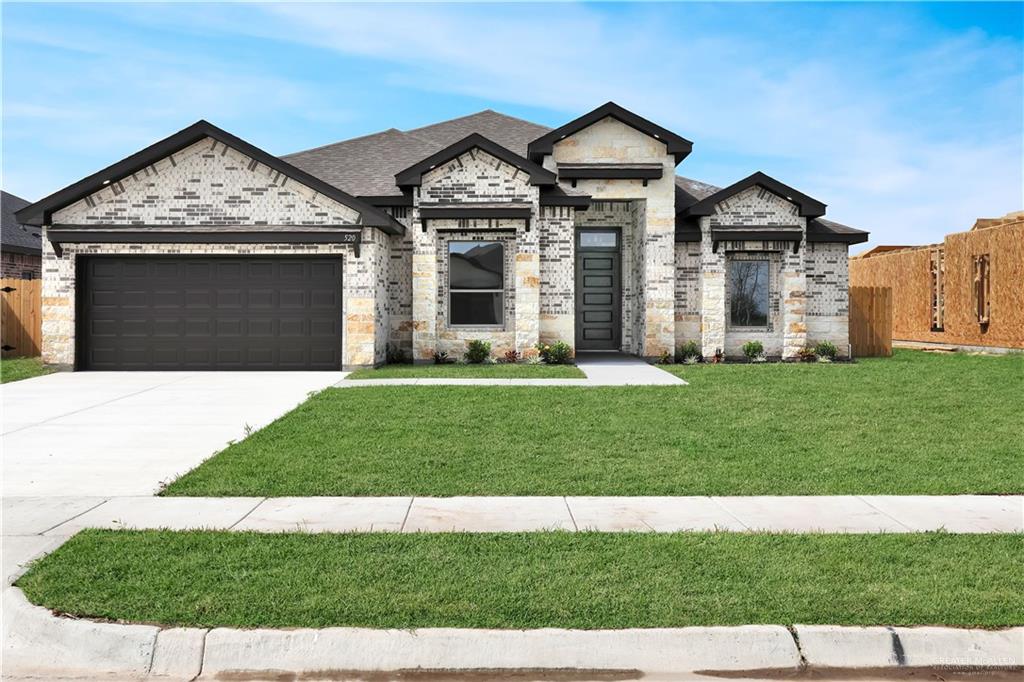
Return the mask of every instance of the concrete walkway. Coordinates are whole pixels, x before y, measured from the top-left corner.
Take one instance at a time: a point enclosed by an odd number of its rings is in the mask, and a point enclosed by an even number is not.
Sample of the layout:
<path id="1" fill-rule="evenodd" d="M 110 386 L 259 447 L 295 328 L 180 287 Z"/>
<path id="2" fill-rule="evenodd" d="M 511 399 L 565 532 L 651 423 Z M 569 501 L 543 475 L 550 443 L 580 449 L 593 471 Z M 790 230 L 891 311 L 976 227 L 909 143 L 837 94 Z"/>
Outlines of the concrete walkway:
<path id="1" fill-rule="evenodd" d="M 626 531 L 751 531 L 853 533 L 903 533 L 942 530 L 959 533 L 993 533 L 1024 532 L 1024 496 L 962 496 L 691 497 L 359 497 L 211 498 L 161 497 L 5 498 L 3 502 L 3 530 L 5 551 L 11 538 L 36 538 L 25 543 L 46 547 L 50 538 L 66 538 L 84 528 L 148 528 L 326 532 L 377 531 L 404 532 L 517 532 L 550 530 L 619 532 Z"/>
<path id="2" fill-rule="evenodd" d="M 478 386 L 577 386 L 670 385 L 683 386 L 688 385 L 686 381 L 635 356 L 613 352 L 580 352 L 576 358 L 577 367 L 586 375 L 586 379 L 536 379 L 522 378 L 514 379 L 492 378 L 483 379 L 457 378 L 426 378 L 359 379 L 339 381 L 335 386 L 342 387 L 391 386 L 396 385 L 455 385 Z"/>
<path id="3" fill-rule="evenodd" d="M 244 438 L 248 429 L 261 428 L 305 400 L 311 392 L 327 388 L 344 376 L 342 372 L 63 372 L 3 385 L 2 395 L 3 496 L 44 496 L 137 495 L 154 493 L 162 484 L 188 471 L 232 441 Z"/>

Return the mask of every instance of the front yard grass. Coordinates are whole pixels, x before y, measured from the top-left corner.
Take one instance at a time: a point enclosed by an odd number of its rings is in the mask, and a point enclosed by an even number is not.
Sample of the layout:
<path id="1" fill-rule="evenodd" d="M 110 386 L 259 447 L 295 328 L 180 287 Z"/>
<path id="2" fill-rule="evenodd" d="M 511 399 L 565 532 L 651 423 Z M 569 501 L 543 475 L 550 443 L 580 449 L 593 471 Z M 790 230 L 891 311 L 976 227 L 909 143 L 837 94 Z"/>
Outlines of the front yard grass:
<path id="1" fill-rule="evenodd" d="M 659 534 L 567 533 L 480 534 L 261 534 L 257 533 L 87 530 L 35 564 L 17 583 L 32 601 L 60 612 L 81 616 L 202 627 L 317 627 L 614 628 L 707 625 L 818 623 L 1003 627 L 1024 624 L 1024 535 L 789 535 L 726 533 Z"/>
<path id="2" fill-rule="evenodd" d="M 1019 414 L 1024 387 L 1024 356 L 939 355 L 899 350 L 893 358 L 865 360 L 855 364 L 787 364 L 672 367 L 690 386 L 618 387 L 497 387 L 411 386 L 328 389 L 243 441 L 235 444 L 168 486 L 168 495 L 253 496 L 363 495 L 766 495 L 1024 493 L 1024 425 Z"/>
<path id="3" fill-rule="evenodd" d="M 345 378 L 352 380 L 371 379 L 427 378 L 518 379 L 546 379 L 550 378 L 565 379 L 582 379 L 586 378 L 584 373 L 573 365 L 517 364 L 498 363 L 473 365 L 467 364 L 421 365 L 387 365 L 376 369 L 368 368 L 356 370 Z"/>
<path id="4" fill-rule="evenodd" d="M 51 373 L 53 369 L 46 367 L 38 357 L 19 357 L 15 358 L 6 358 L 0 361 L 0 383 L 7 383 L 44 375 Z"/>

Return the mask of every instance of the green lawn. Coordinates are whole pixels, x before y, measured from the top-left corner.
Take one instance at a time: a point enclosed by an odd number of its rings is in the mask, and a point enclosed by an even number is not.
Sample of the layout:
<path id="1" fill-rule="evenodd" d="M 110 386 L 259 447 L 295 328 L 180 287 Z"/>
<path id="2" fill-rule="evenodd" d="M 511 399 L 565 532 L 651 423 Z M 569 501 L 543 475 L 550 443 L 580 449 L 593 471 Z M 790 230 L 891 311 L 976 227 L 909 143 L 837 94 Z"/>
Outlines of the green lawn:
<path id="1" fill-rule="evenodd" d="M 0 361 L 0 383 L 7 383 L 40 376 L 51 373 L 53 370 L 43 365 L 41 359 L 37 357 L 20 357 L 18 358 L 6 358 Z"/>
<path id="2" fill-rule="evenodd" d="M 705 625 L 822 623 L 1001 627 L 1024 624 L 1024 535 L 788 535 L 717 533 L 672 534 L 604 533 L 444 534 L 267 534 L 224 532 L 122 531 L 88 530 L 34 565 L 17 583 L 31 601 L 61 612 L 91 617 L 205 627 L 329 627 L 618 628 Z"/>
<path id="3" fill-rule="evenodd" d="M 370 379 L 417 378 L 450 378 L 509 379 L 513 378 L 540 379 L 556 378 L 561 379 L 581 379 L 586 378 L 584 373 L 573 365 L 517 364 L 502 363 L 473 365 L 463 364 L 428 365 L 389 365 L 374 369 L 369 368 L 356 370 L 346 378 L 351 380 Z"/>
<path id="4" fill-rule="evenodd" d="M 647 387 L 486 387 L 408 386 L 324 390 L 284 417 L 224 451 L 170 485 L 165 494 L 229 496 L 378 495 L 704 495 L 1024 493 L 1024 425 L 1020 410 L 1024 393 L 1024 356 L 941 355 L 901 350 L 894 357 L 856 363 L 681 366 L 670 368 L 691 383 L 687 386 Z"/>

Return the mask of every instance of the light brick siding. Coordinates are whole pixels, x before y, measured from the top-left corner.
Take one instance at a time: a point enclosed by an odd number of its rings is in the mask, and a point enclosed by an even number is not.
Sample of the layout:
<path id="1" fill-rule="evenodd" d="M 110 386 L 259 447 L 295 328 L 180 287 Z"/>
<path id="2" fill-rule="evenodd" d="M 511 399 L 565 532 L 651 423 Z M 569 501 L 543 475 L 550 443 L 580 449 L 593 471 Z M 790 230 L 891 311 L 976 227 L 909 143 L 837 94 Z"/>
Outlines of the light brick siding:
<path id="1" fill-rule="evenodd" d="M 37 254 L 27 254 L 2 251 L 0 255 L 0 277 L 18 279 L 39 279 L 42 273 L 41 256 Z"/>
<path id="2" fill-rule="evenodd" d="M 800 217 L 797 205 L 759 186 L 748 188 L 717 204 L 714 212 L 710 217 L 709 223 L 711 227 L 734 225 L 782 226 L 805 226 L 805 219 Z"/>
<path id="3" fill-rule="evenodd" d="M 355 224 L 359 216 L 357 212 L 210 138 L 206 138 L 55 213 L 51 224 L 100 224 L 205 225 L 328 225 Z"/>
<path id="4" fill-rule="evenodd" d="M 687 341 L 701 341 L 701 246 L 699 242 L 676 243 L 675 250 L 676 280 L 675 285 L 675 339 L 677 347 Z"/>
<path id="5" fill-rule="evenodd" d="M 575 346 L 575 240 L 576 210 L 569 207 L 543 207 L 537 225 L 539 244 L 540 286 L 539 297 L 539 340 L 544 343 L 553 343 L 560 340 Z"/>
<path id="6" fill-rule="evenodd" d="M 808 344 L 828 340 L 835 344 L 842 355 L 849 355 L 849 299 L 848 246 L 843 243 L 809 243 L 804 259 L 807 282 L 807 332 Z"/>
<path id="7" fill-rule="evenodd" d="M 539 192 L 529 181 L 528 174 L 476 148 L 423 175 L 421 186 L 414 192 L 411 224 L 412 244 L 412 355 L 415 362 L 430 362 L 436 352 L 443 352 L 454 358 L 463 356 L 468 341 L 477 339 L 490 341 L 496 357 L 514 349 L 525 355 L 533 354 L 539 338 L 540 314 Z M 500 241 L 505 244 L 505 320 L 500 330 L 490 327 L 453 327 L 448 324 L 447 242 L 452 240 L 477 240 Z M 420 216 L 420 207 L 505 203 L 530 206 L 530 222 L 520 219 L 456 219 L 428 220 L 425 226 Z"/>

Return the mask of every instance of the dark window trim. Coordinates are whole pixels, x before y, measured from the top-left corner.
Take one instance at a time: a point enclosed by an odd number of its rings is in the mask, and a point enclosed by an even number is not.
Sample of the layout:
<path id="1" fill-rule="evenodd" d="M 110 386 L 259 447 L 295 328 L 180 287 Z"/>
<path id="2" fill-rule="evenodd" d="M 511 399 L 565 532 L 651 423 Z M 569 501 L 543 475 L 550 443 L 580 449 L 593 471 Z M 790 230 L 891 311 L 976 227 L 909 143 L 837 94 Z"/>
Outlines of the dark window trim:
<path id="1" fill-rule="evenodd" d="M 700 200 L 681 212 L 684 216 L 708 216 L 713 214 L 716 205 L 722 201 L 736 194 L 752 187 L 759 186 L 799 206 L 799 215 L 803 217 L 815 218 L 825 215 L 826 204 L 810 197 L 774 179 L 760 171 L 743 179 Z"/>
<path id="2" fill-rule="evenodd" d="M 619 226 L 588 225 L 588 226 L 576 228 L 574 240 L 574 248 L 578 251 L 620 253 L 622 250 L 622 228 Z M 590 246 L 586 247 L 582 246 L 582 234 L 588 232 L 612 232 L 616 233 L 616 247 L 596 247 Z"/>
<path id="3" fill-rule="evenodd" d="M 404 235 L 404 227 L 384 212 L 271 154 L 231 134 L 204 120 L 200 120 L 190 126 L 131 155 L 16 212 L 18 222 L 38 226 L 49 223 L 53 213 L 90 195 L 112 183 L 117 183 L 155 163 L 207 137 L 211 138 L 338 202 L 351 208 L 359 213 L 359 226 L 376 227 L 389 234 Z"/>
<path id="4" fill-rule="evenodd" d="M 578 211 L 583 211 L 589 209 L 592 198 L 590 195 L 576 195 L 562 194 L 553 192 L 551 193 L 542 193 L 539 200 L 540 206 L 561 206 L 574 207 Z"/>
<path id="5" fill-rule="evenodd" d="M 771 316 L 771 298 L 773 293 L 771 286 L 771 268 L 772 262 L 766 252 L 763 256 L 759 253 L 755 253 L 754 257 L 749 257 L 741 259 L 726 259 L 726 280 L 729 285 L 729 314 L 727 318 L 727 331 L 746 332 L 769 333 L 774 332 Z M 765 325 L 737 325 L 732 322 L 732 295 L 730 266 L 738 262 L 760 262 L 766 264 L 767 281 L 765 286 L 767 299 L 766 304 Z"/>
<path id="6" fill-rule="evenodd" d="M 445 322 L 448 329 L 463 331 L 468 331 L 476 329 L 487 331 L 504 330 L 506 322 L 505 308 L 508 284 L 506 269 L 506 242 L 500 240 L 482 239 L 451 239 L 445 241 L 446 256 L 448 260 L 447 269 L 447 279 L 445 283 L 447 304 L 445 314 Z M 501 255 L 502 271 L 501 275 L 502 289 L 452 289 L 451 284 L 451 260 L 452 254 L 450 244 L 497 244 L 501 249 Z M 493 324 L 456 324 L 451 321 L 452 302 L 450 297 L 454 293 L 500 293 L 500 311 L 501 319 L 499 323 Z"/>
<path id="7" fill-rule="evenodd" d="M 223 244 L 227 243 L 258 244 L 290 243 L 297 244 L 353 244 L 356 258 L 360 258 L 361 233 L 357 231 L 347 232 L 272 231 L 260 232 L 233 232 L 221 231 L 213 232 L 179 231 L 114 230 L 110 231 L 90 230 L 59 230 L 49 229 L 46 234 L 59 258 L 63 252 L 61 245 L 65 243 L 118 243 L 141 244 Z"/>
<path id="8" fill-rule="evenodd" d="M 692 142 L 628 110 L 613 102 L 609 102 L 536 139 L 528 145 L 528 155 L 531 160 L 541 162 L 544 156 L 552 154 L 554 145 L 561 140 L 582 130 L 605 118 L 611 117 L 638 131 L 664 143 L 668 154 L 673 155 L 677 166 L 692 150 Z"/>
<path id="9" fill-rule="evenodd" d="M 662 178 L 664 169 L 660 164 L 643 165 L 633 164 L 624 164 L 620 165 L 612 164 L 558 164 L 558 178 L 571 180 L 582 179 L 641 179 L 646 180 Z"/>
<path id="10" fill-rule="evenodd" d="M 491 206 L 485 207 L 462 206 L 456 207 L 430 207 L 420 206 L 420 219 L 450 219 L 499 218 L 530 219 L 532 211 L 530 207 L 495 207 Z"/>
<path id="11" fill-rule="evenodd" d="M 420 161 L 395 175 L 396 183 L 399 187 L 420 186 L 424 174 L 449 161 L 473 149 L 478 148 L 528 174 L 531 185 L 556 185 L 556 177 L 554 173 L 498 144 L 478 133 L 472 133 L 466 137 Z"/>

